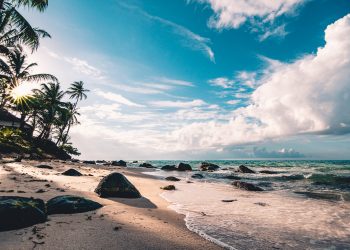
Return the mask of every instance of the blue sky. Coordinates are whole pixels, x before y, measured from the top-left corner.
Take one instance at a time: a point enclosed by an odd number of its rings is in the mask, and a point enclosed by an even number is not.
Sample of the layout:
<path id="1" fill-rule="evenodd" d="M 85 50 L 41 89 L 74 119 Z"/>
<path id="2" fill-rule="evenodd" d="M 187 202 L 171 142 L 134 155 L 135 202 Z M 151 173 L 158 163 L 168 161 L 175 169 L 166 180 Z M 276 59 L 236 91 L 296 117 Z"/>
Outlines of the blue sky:
<path id="1" fill-rule="evenodd" d="M 348 131 L 350 126 L 350 81 L 350 64 L 347 60 L 350 56 L 350 27 L 350 2 L 346 0 L 265 0 L 256 1 L 240 0 L 225 1 L 221 0 L 104 0 L 50 0 L 49 7 L 45 13 L 22 11 L 34 24 L 50 32 L 52 39 L 42 41 L 41 47 L 31 58 L 39 64 L 41 72 L 56 74 L 64 87 L 75 80 L 83 80 L 91 91 L 87 100 L 81 103 L 81 125 L 72 130 L 72 141 L 83 153 L 82 158 L 129 159 L 219 159 L 276 157 L 281 158 L 320 158 L 347 159 L 350 152 Z"/>

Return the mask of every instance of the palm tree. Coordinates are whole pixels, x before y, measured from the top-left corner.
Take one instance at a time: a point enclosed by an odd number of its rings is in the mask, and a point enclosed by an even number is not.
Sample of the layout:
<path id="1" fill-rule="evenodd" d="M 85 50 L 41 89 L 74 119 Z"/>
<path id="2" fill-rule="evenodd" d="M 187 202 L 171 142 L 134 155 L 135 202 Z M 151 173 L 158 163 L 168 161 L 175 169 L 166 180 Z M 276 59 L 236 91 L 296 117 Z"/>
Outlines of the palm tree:
<path id="1" fill-rule="evenodd" d="M 0 77 L 5 83 L 5 90 L 4 97 L 1 102 L 0 107 L 3 108 L 6 104 L 8 100 L 11 100 L 11 92 L 25 82 L 40 82 L 48 80 L 58 82 L 58 79 L 54 76 L 50 74 L 30 74 L 30 70 L 38 64 L 34 63 L 27 64 L 27 55 L 23 52 L 23 48 L 19 45 L 18 45 L 13 49 L 8 50 L 5 54 L 6 62 L 0 58 Z M 12 100 L 15 104 L 16 104 L 16 100 Z"/>
<path id="2" fill-rule="evenodd" d="M 68 102 L 67 104 L 66 102 L 66 108 L 60 110 L 59 118 L 58 135 L 56 145 L 57 145 L 62 142 L 62 145 L 64 145 L 64 138 L 68 138 L 68 136 L 71 126 L 75 124 L 79 124 L 78 118 L 76 118 L 80 115 L 77 110 L 72 103 Z"/>
<path id="3" fill-rule="evenodd" d="M 16 8 L 21 6 L 34 8 L 40 11 L 44 11 L 48 5 L 48 0 L 12 0 L 8 1 L 0 0 L 0 52 L 10 44 L 18 42 L 22 43 L 30 47 L 33 51 L 37 49 L 39 45 L 40 38 L 49 37 L 51 36 L 45 31 L 37 28 L 32 27 L 26 19 L 18 12 Z"/>
<path id="4" fill-rule="evenodd" d="M 75 99 L 74 107 L 76 107 L 79 101 L 80 101 L 87 98 L 86 92 L 89 92 L 89 90 L 84 88 L 84 82 L 80 81 L 72 83 L 70 88 L 68 89 L 67 94 L 71 95 L 70 96 L 70 99 Z"/>
<path id="5" fill-rule="evenodd" d="M 42 108 L 39 112 L 39 121 L 38 121 L 42 128 L 42 132 L 40 133 L 39 138 L 48 139 L 51 135 L 51 131 L 53 126 L 57 121 L 57 114 L 60 109 L 64 108 L 65 104 L 62 100 L 65 94 L 65 92 L 61 90 L 59 83 L 50 83 L 46 84 L 42 84 L 42 89 L 35 90 L 35 93 L 40 96 Z"/>

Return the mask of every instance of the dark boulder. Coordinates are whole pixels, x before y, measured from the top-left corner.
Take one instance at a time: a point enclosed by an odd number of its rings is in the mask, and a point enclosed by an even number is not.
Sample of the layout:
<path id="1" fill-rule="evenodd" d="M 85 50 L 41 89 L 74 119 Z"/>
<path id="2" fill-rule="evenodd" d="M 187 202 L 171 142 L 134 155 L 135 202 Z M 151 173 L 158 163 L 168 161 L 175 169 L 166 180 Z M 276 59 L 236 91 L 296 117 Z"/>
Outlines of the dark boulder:
<path id="1" fill-rule="evenodd" d="M 111 164 L 113 166 L 127 167 L 127 162 L 126 162 L 122 160 L 118 161 L 112 161 Z"/>
<path id="2" fill-rule="evenodd" d="M 82 174 L 78 171 L 74 169 L 68 169 L 68 170 L 62 173 L 62 175 L 69 176 L 82 176 Z"/>
<path id="3" fill-rule="evenodd" d="M 95 190 L 96 193 L 101 197 L 109 197 L 130 198 L 139 198 L 142 196 L 132 183 L 129 182 L 127 178 L 123 175 L 119 173 L 112 173 L 102 179 Z"/>
<path id="4" fill-rule="evenodd" d="M 188 164 L 182 163 L 180 163 L 177 168 L 178 171 L 192 171 L 192 167 Z"/>
<path id="5" fill-rule="evenodd" d="M 201 171 L 215 171 L 219 169 L 220 167 L 218 165 L 206 162 L 202 162 L 200 167 L 199 167 Z"/>
<path id="6" fill-rule="evenodd" d="M 247 173 L 254 173 L 256 172 L 247 167 L 243 165 L 240 165 L 238 171 L 238 172 Z"/>
<path id="7" fill-rule="evenodd" d="M 234 186 L 240 189 L 241 189 L 248 191 L 264 191 L 263 189 L 253 184 L 245 182 L 239 181 L 235 181 L 231 184 Z"/>
<path id="8" fill-rule="evenodd" d="M 94 165 L 97 163 L 94 161 L 84 161 L 81 163 L 86 164 Z"/>
<path id="9" fill-rule="evenodd" d="M 170 181 L 180 181 L 180 179 L 176 177 L 170 176 L 171 177 L 166 177 L 165 180 Z"/>
<path id="10" fill-rule="evenodd" d="M 139 165 L 139 167 L 148 168 L 156 168 L 154 166 L 148 163 L 143 163 Z"/>
<path id="11" fill-rule="evenodd" d="M 42 164 L 34 166 L 37 168 L 44 169 L 53 169 L 53 167 L 48 165 Z"/>
<path id="12" fill-rule="evenodd" d="M 175 165 L 166 165 L 162 167 L 161 166 L 161 170 L 168 171 L 176 171 L 177 169 Z"/>
<path id="13" fill-rule="evenodd" d="M 68 214 L 81 213 L 91 211 L 98 209 L 102 207 L 102 205 L 98 203 L 88 199 L 82 197 L 67 195 L 63 196 L 58 196 L 49 200 L 46 205 L 47 207 L 47 212 L 49 215 L 52 214 Z"/>
<path id="14" fill-rule="evenodd" d="M 241 178 L 237 176 L 231 175 L 227 176 L 223 176 L 222 178 L 224 179 L 233 180 L 240 180 Z"/>
<path id="15" fill-rule="evenodd" d="M 260 172 L 260 173 L 265 174 L 278 174 L 278 172 L 269 170 L 263 170 L 261 171 Z"/>
<path id="16" fill-rule="evenodd" d="M 4 231 L 18 229 L 28 227 L 36 224 L 45 222 L 47 218 L 44 200 L 38 199 L 29 198 L 10 196 L 0 196 L 0 231 Z"/>
<path id="17" fill-rule="evenodd" d="M 170 191 L 171 190 L 175 190 L 176 189 L 174 185 L 167 185 L 169 186 L 161 187 L 161 189 Z"/>
<path id="18" fill-rule="evenodd" d="M 193 174 L 191 177 L 195 179 L 202 179 L 205 177 L 201 174 L 200 174 L 196 173 L 198 174 Z"/>

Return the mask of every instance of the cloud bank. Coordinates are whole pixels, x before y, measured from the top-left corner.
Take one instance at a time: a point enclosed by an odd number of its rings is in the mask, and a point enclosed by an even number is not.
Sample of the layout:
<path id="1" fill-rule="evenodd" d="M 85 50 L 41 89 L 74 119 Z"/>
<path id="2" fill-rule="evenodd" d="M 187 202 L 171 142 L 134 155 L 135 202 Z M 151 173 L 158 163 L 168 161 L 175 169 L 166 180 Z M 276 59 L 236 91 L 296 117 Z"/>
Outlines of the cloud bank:
<path id="1" fill-rule="evenodd" d="M 198 148 L 210 148 L 225 145 L 231 145 L 262 141 L 266 139 L 283 137 L 305 133 L 332 134 L 350 133 L 350 36 L 350 14 L 328 26 L 325 32 L 326 45 L 318 50 L 315 55 L 308 55 L 289 64 L 278 64 L 259 79 L 259 86 L 252 94 L 249 106 L 234 111 L 231 119 L 227 122 L 214 121 L 203 123 L 194 123 L 172 132 L 171 137 L 178 138 L 179 147 Z"/>

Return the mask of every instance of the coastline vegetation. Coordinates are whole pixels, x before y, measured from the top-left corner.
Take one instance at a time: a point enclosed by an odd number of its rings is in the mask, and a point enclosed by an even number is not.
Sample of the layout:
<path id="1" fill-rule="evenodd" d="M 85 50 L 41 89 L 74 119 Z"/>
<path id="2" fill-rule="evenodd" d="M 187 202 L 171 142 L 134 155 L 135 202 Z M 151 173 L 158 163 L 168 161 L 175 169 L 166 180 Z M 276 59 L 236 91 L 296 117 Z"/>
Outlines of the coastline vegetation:
<path id="1" fill-rule="evenodd" d="M 41 39 L 51 37 L 49 33 L 44 30 L 32 27 L 30 23 L 20 14 L 19 9 L 30 8 L 42 12 L 48 7 L 48 0 L 0 0 L 0 117 L 0 121 L 7 116 L 7 123 L 3 121 L 0 127 L 0 153 L 12 153 L 28 154 L 32 157 L 40 157 L 53 156 L 59 158 L 68 158 L 72 155 L 80 155 L 79 151 L 71 145 L 69 133 L 73 125 L 79 124 L 78 118 L 79 114 L 78 105 L 80 101 L 87 98 L 87 92 L 82 81 L 76 81 L 66 90 L 62 90 L 59 80 L 53 75 L 44 73 L 34 74 L 33 69 L 39 64 L 30 62 L 30 57 L 39 47 Z"/>

